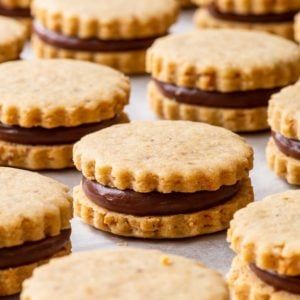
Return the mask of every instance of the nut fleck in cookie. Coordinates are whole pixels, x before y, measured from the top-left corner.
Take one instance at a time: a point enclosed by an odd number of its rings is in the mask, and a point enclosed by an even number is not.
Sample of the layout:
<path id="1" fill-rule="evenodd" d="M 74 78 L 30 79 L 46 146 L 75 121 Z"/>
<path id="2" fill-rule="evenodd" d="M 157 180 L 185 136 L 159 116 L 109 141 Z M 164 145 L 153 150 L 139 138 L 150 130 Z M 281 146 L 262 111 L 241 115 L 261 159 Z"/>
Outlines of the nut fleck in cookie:
<path id="1" fill-rule="evenodd" d="M 199 262 L 182 257 L 168 254 L 155 250 L 129 249 L 116 249 L 76 253 L 64 258 L 53 260 L 46 266 L 41 267 L 35 271 L 33 277 L 25 282 L 23 291 L 21 295 L 21 300 L 36 300 L 65 299 L 72 300 L 83 299 L 87 300 L 104 299 L 117 300 L 121 299 L 128 300 L 150 299 L 148 300 L 165 299 L 183 300 L 188 299 L 217 300 L 229 300 L 229 295 L 227 287 L 221 275 L 216 272 L 205 267 Z"/>
<path id="2" fill-rule="evenodd" d="M 52 179 L 40 175 L 36 173 L 10 168 L 0 167 L 0 209 L 1 213 L 0 224 L 0 296 L 11 295 L 20 292 L 22 283 L 27 278 L 31 276 L 33 269 L 40 265 L 45 263 L 51 258 L 65 255 L 70 253 L 71 246 L 70 239 L 70 220 L 72 216 L 72 203 L 71 198 L 68 193 L 68 188 Z"/>
<path id="3" fill-rule="evenodd" d="M 273 93 L 278 92 L 280 88 L 293 83 L 297 80 L 300 74 L 300 53 L 298 48 L 294 43 L 279 37 L 265 33 L 242 30 L 224 29 L 217 30 L 209 29 L 160 38 L 149 50 L 147 57 L 147 68 L 152 77 L 148 90 L 150 104 L 155 113 L 161 118 L 174 120 L 179 119 L 195 121 L 201 121 L 224 127 L 237 132 L 256 131 L 268 128 L 267 117 L 267 108 L 269 99 Z"/>
<path id="4" fill-rule="evenodd" d="M 7 61 L 19 59 L 21 53 L 23 49 L 26 39 L 26 29 L 23 25 L 16 21 L 9 18 L 0 16 L 0 63 Z"/>
<path id="5" fill-rule="evenodd" d="M 156 38 L 166 35 L 170 27 L 176 20 L 179 10 L 179 6 L 176 0 L 111 0 L 107 1 L 91 0 L 35 0 L 33 4 L 33 14 L 35 18 L 33 42 L 33 47 L 37 56 L 43 58 L 70 58 L 87 60 L 110 66 L 128 74 L 145 73 L 145 57 L 146 49 L 150 47 Z"/>
<path id="6" fill-rule="evenodd" d="M 234 260 L 228 278 L 229 285 L 232 291 L 233 299 L 237 300 L 258 299 L 283 300 L 296 300 L 300 299 L 300 246 L 299 242 L 300 230 L 300 221 L 299 217 L 300 211 L 300 191 L 288 191 L 283 193 L 272 195 L 259 202 L 252 203 L 245 208 L 236 213 L 231 223 L 228 233 L 228 241 L 231 242 L 231 247 L 238 255 Z"/>
<path id="7" fill-rule="evenodd" d="M 32 169 L 59 169 L 73 166 L 72 157 L 73 144 L 86 134 L 99 130 L 114 124 L 127 122 L 128 118 L 122 111 L 124 106 L 128 103 L 130 87 L 128 78 L 113 69 L 88 62 L 65 60 L 33 60 L 4 63 L 0 65 L 0 104 L 1 108 L 0 117 L 0 165 L 11 166 Z"/>
<path id="8" fill-rule="evenodd" d="M 253 200 L 253 193 L 249 177 L 249 171 L 252 167 L 253 153 L 251 147 L 242 139 L 228 130 L 204 124 L 182 121 L 159 121 L 155 122 L 135 122 L 115 126 L 87 136 L 77 143 L 74 148 L 74 161 L 77 168 L 83 172 L 82 183 L 74 189 L 74 213 L 93 227 L 119 235 L 146 238 L 180 238 L 215 232 L 226 229 L 235 211 L 245 206 Z"/>
<path id="9" fill-rule="evenodd" d="M 300 111 L 300 99 L 299 95 L 300 91 L 300 82 L 297 82 L 296 84 L 286 88 L 273 96 L 270 102 L 268 114 L 269 116 L 269 123 L 272 130 L 272 136 L 268 144 L 266 151 L 267 160 L 270 167 L 277 175 L 287 180 L 288 183 L 293 184 L 300 184 L 300 119 L 299 115 Z"/>
<path id="10" fill-rule="evenodd" d="M 210 3 L 205 7 L 199 8 L 195 15 L 194 20 L 198 27 L 203 28 L 238 28 L 264 31 L 282 36 L 289 39 L 294 39 L 294 34 L 293 25 L 295 16 L 300 9 L 300 0 L 276 0 L 272 1 L 266 0 L 228 0 L 210 0 Z M 193 0 L 200 5 L 203 0 Z"/>

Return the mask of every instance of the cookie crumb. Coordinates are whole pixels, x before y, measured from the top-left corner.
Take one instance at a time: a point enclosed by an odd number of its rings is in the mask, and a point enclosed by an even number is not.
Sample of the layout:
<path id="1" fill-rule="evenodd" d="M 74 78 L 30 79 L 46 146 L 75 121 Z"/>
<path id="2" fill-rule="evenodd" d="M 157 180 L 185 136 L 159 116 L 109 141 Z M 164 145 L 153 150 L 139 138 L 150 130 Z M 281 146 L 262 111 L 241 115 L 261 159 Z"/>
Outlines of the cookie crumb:
<path id="1" fill-rule="evenodd" d="M 167 256 L 162 256 L 160 260 L 160 263 L 165 266 L 169 266 L 173 264 L 172 263 L 171 259 Z"/>

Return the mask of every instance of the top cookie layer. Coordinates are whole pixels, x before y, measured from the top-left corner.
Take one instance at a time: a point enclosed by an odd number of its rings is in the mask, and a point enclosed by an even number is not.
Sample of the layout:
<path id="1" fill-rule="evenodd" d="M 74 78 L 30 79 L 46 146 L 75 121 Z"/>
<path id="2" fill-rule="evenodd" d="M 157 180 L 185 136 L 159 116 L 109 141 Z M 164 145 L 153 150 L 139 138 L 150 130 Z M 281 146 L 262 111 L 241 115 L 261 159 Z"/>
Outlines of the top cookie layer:
<path id="1" fill-rule="evenodd" d="M 33 60 L 29 61 L 19 61 L 6 63 L 0 65 L 0 108 L 0 121 L 6 124 L 27 127 L 39 126 L 47 128 L 51 128 L 61 126 L 76 126 L 85 123 L 98 122 L 107 119 L 113 118 L 128 103 L 130 88 L 129 79 L 122 74 L 110 68 L 87 62 L 70 60 Z"/>
<path id="2" fill-rule="evenodd" d="M 293 276 L 300 275 L 300 242 L 299 238 L 300 234 L 300 200 L 300 191 L 288 191 L 286 192 L 270 196 L 266 198 L 262 201 L 251 204 L 236 213 L 228 231 L 228 239 L 231 243 L 232 249 L 241 255 L 243 259 L 250 263 L 254 263 L 260 268 L 266 270 L 274 271 L 280 274 Z"/>
<path id="3" fill-rule="evenodd" d="M 13 9 L 16 8 L 30 8 L 30 7 L 32 0 L 1 0 L 1 6 Z"/>
<path id="4" fill-rule="evenodd" d="M 252 167 L 253 153 L 251 147 L 240 137 L 225 129 L 205 124 L 181 121 L 160 121 L 150 122 L 133 122 L 129 124 L 117 125 L 89 135 L 85 137 L 74 146 L 74 161 L 77 168 L 82 171 L 83 175 L 91 180 L 95 180 L 104 185 L 118 188 L 122 190 L 129 189 L 139 192 L 145 192 L 158 191 L 163 193 L 178 192 L 193 192 L 203 190 L 217 190 L 223 185 L 233 185 L 239 180 L 247 176 L 249 171 Z"/>
<path id="5" fill-rule="evenodd" d="M 171 24 L 175 22 L 179 10 L 179 6 L 176 0 L 112 0 L 108 1 L 90 0 L 35 0 L 33 3 L 33 13 L 38 21 L 42 23 L 47 28 L 53 31 L 60 32 L 65 35 L 83 38 L 118 39 L 130 39 L 139 38 L 162 35 L 166 33 Z"/>
<path id="6" fill-rule="evenodd" d="M 177 256 L 165 254 L 159 251 L 134 249 L 107 250 L 77 253 L 60 259 L 53 260 L 46 266 L 41 267 L 34 271 L 33 277 L 25 282 L 21 299 L 34 300 L 38 299 L 49 300 L 54 298 L 74 300 L 81 299 L 89 300 L 100 299 L 122 299 L 127 300 L 150 299 L 170 299 L 179 300 L 188 299 L 217 300 L 229 300 L 229 294 L 225 283 L 220 274 L 204 267 L 198 262 Z"/>
<path id="7" fill-rule="evenodd" d="M 240 14 L 244 15 L 251 14 L 258 14 L 256 15 L 275 13 L 277 14 L 292 11 L 296 11 L 300 9 L 300 0 L 271 0 L 273 1 L 267 0 L 211 0 L 217 6 L 219 10 L 223 12 Z M 192 0 L 200 5 L 204 0 Z"/>
<path id="8" fill-rule="evenodd" d="M 157 40 L 147 53 L 147 70 L 158 80 L 188 87 L 196 87 L 203 90 L 226 92 L 250 90 L 279 87 L 294 83 L 300 75 L 300 52 L 298 46 L 292 42 L 267 33 L 233 29 L 209 29 L 165 37 Z"/>
<path id="9" fill-rule="evenodd" d="M 278 132 L 288 138 L 300 140 L 300 82 L 297 82 L 296 84 L 283 89 L 278 93 L 272 96 L 269 106 L 268 113 L 269 123 L 273 131 Z"/>
<path id="10" fill-rule="evenodd" d="M 9 247 L 22 244 L 27 241 L 33 241 L 40 240 L 48 236 L 54 236 L 59 234 L 61 230 L 70 227 L 70 220 L 72 216 L 72 210 L 71 197 L 69 196 L 67 187 L 52 179 L 42 176 L 37 173 L 10 168 L 0 167 L 0 247 Z"/>

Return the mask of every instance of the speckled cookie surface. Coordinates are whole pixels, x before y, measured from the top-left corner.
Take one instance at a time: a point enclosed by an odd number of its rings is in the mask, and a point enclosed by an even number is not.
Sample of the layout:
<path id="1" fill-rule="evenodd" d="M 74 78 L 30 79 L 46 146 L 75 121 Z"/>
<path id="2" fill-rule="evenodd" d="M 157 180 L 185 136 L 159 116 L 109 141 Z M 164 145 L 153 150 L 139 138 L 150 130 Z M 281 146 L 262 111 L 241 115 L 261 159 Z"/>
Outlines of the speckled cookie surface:
<path id="1" fill-rule="evenodd" d="M 71 199 L 68 193 L 68 188 L 54 180 L 35 173 L 16 169 L 0 167 L 0 181 L 1 185 L 0 192 L 0 209 L 1 213 L 0 224 L 0 247 L 10 247 L 25 243 L 23 242 L 40 240 L 48 236 L 54 236 L 59 234 L 61 230 L 70 227 L 70 219 L 72 215 L 72 208 Z"/>
<path id="2" fill-rule="evenodd" d="M 79 0 L 35 0 L 33 3 L 33 13 L 37 20 L 47 28 L 54 31 L 60 32 L 65 35 L 83 38 L 88 38 L 95 37 L 103 39 L 130 39 L 161 35 L 167 32 L 169 27 L 176 20 L 179 6 L 176 0 L 115 0 L 107 1 L 89 0 L 85 1 Z M 72 14 L 72 18 L 68 17 Z"/>
<path id="3" fill-rule="evenodd" d="M 119 72 L 109 68 L 86 62 L 67 60 L 34 60 L 30 61 L 23 61 L 11 62 L 0 65 L 0 80 L 2 83 L 0 87 L 0 92 L 1 96 L 0 103 L 1 108 L 0 117 L 0 122 L 11 125 L 18 125 L 22 127 L 28 127 L 39 126 L 49 128 L 61 126 L 76 126 L 84 123 L 99 122 L 103 120 L 113 118 L 128 102 L 130 88 L 128 78 Z"/>
<path id="4" fill-rule="evenodd" d="M 111 127 L 85 137 L 74 146 L 73 158 L 76 166 L 88 179 L 96 180 L 101 184 L 122 189 L 132 189 L 138 192 L 148 192 L 156 190 L 163 193 L 178 192 L 193 192 L 201 190 L 217 190 L 223 185 L 232 185 L 242 178 L 248 177 L 248 173 L 252 166 L 253 153 L 251 147 L 240 137 L 225 129 L 205 124 L 181 121 L 136 121 L 131 123 Z"/>
<path id="5" fill-rule="evenodd" d="M 248 263 L 255 263 L 260 269 L 273 271 L 279 274 L 290 276 L 295 276 L 300 274 L 300 265 L 299 261 L 300 253 L 300 243 L 299 239 L 300 233 L 300 221 L 299 217 L 300 211 L 300 192 L 296 190 L 294 191 L 289 191 L 267 197 L 264 200 L 250 204 L 245 208 L 237 212 L 231 222 L 228 234 L 228 241 L 230 241 L 232 249 L 236 252 Z"/>
<path id="6" fill-rule="evenodd" d="M 52 298 L 75 300 L 84 299 L 88 300 L 99 299 L 128 299 L 132 300 L 143 299 L 173 299 L 179 300 L 188 299 L 219 300 L 229 300 L 229 295 L 226 286 L 221 276 L 214 271 L 208 269 L 198 262 L 181 257 L 167 254 L 153 250 L 121 249 L 123 250 L 109 250 L 77 253 L 65 258 L 55 260 L 35 271 L 33 277 L 24 283 L 24 289 L 21 296 L 21 300 L 31 300 L 40 299 L 47 300 Z M 55 288 L 58 284 L 60 288 Z"/>
<path id="7" fill-rule="evenodd" d="M 234 29 L 210 29 L 203 31 L 195 31 L 187 33 L 173 35 L 157 40 L 147 53 L 147 70 L 155 78 L 161 81 L 173 83 L 179 86 L 194 87 L 204 90 L 226 92 L 251 90 L 284 86 L 295 82 L 298 78 L 300 73 L 300 53 L 297 45 L 280 37 L 262 32 L 258 32 Z"/>
<path id="8" fill-rule="evenodd" d="M 18 59 L 21 52 L 25 43 L 27 35 L 26 27 L 14 20 L 10 18 L 0 16 L 0 61 L 1 63 L 6 61 Z"/>
<path id="9" fill-rule="evenodd" d="M 300 140 L 300 82 L 297 82 L 296 84 L 283 89 L 278 93 L 273 95 L 269 104 L 268 115 L 269 123 L 273 131 L 278 132 L 288 138 L 293 139 Z"/>
<path id="10" fill-rule="evenodd" d="M 262 281 L 253 273 L 249 267 L 249 265 L 238 256 L 233 259 L 231 268 L 227 278 L 233 300 L 284 300 L 299 300 L 299 295 L 292 294 L 288 292 L 279 290 L 267 284 Z"/>

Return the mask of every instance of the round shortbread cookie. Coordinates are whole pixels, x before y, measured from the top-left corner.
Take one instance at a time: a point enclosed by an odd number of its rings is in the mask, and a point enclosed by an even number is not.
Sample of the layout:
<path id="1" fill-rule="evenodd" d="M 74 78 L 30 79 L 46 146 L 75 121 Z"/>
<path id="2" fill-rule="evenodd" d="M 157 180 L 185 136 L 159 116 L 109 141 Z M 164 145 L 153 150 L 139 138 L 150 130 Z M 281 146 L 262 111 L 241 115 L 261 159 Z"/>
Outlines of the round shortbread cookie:
<path id="1" fill-rule="evenodd" d="M 74 214 L 81 218 L 84 222 L 98 229 L 112 233 L 117 235 L 141 238 L 154 238 L 158 239 L 167 238 L 181 238 L 190 237 L 218 232 L 228 228 L 230 220 L 232 220 L 234 213 L 254 200 L 253 190 L 249 178 L 243 180 L 243 184 L 239 192 L 232 198 L 223 204 L 215 207 L 194 213 L 165 216 L 153 216 L 141 217 L 112 212 L 105 209 L 95 204 L 87 198 L 83 191 L 81 186 L 76 186 L 73 193 L 74 201 Z"/>
<path id="2" fill-rule="evenodd" d="M 231 222 L 228 232 L 228 240 L 231 244 L 232 249 L 244 260 L 248 263 L 253 263 L 259 268 L 264 270 L 273 271 L 279 274 L 287 276 L 296 276 L 300 274 L 300 265 L 299 261 L 300 253 L 300 221 L 299 217 L 300 211 L 300 191 L 294 190 L 272 195 L 261 201 L 250 204 L 245 208 L 238 211 Z"/>
<path id="3" fill-rule="evenodd" d="M 251 270 L 248 264 L 244 261 L 238 256 L 233 260 L 231 269 L 227 277 L 227 279 L 233 300 L 272 300 L 299 300 L 299 295 L 292 294 L 288 292 L 279 290 L 265 283 L 256 276 Z"/>
<path id="4" fill-rule="evenodd" d="M 137 121 L 127 124 L 117 125 L 86 136 L 74 145 L 73 157 L 76 167 L 81 170 L 84 176 L 91 180 L 96 180 L 102 185 L 114 187 L 122 190 L 131 189 L 137 192 L 145 192 L 158 191 L 162 193 L 179 192 L 194 192 L 202 190 L 216 190 L 225 185 L 232 185 L 244 178 L 248 177 L 249 170 L 252 168 L 253 154 L 252 148 L 240 137 L 225 129 L 204 124 L 184 121 Z"/>
<path id="5" fill-rule="evenodd" d="M 23 291 L 21 295 L 21 300 L 33 300 L 38 299 L 49 300 L 54 298 L 72 300 L 83 299 L 87 300 L 98 299 L 128 299 L 133 300 L 144 299 L 172 299 L 177 300 L 201 298 L 203 300 L 229 300 L 229 294 L 223 278 L 216 272 L 206 268 L 201 263 L 178 256 L 166 254 L 156 250 L 128 249 L 107 250 L 77 253 L 65 258 L 56 259 L 35 271 L 33 277 L 25 282 Z"/>
<path id="6" fill-rule="evenodd" d="M 34 0 L 32 8 L 33 14 L 38 22 L 48 29 L 69 36 L 76 36 L 80 38 L 121 39 L 134 39 L 152 36 L 159 36 L 166 33 L 168 29 L 176 20 L 179 6 L 176 0 L 112 0 L 108 1 L 88 0 L 84 1 L 80 0 Z"/>
<path id="7" fill-rule="evenodd" d="M 268 23 L 257 23 L 253 22 L 251 23 L 228 21 L 221 20 L 216 18 L 210 14 L 206 8 L 201 8 L 196 11 L 194 17 L 194 21 L 197 26 L 202 29 L 213 28 L 221 28 L 236 29 L 234 28 L 253 30 L 258 31 L 262 31 L 278 35 L 288 39 L 293 40 L 294 38 L 294 26 L 293 22 Z"/>
<path id="8" fill-rule="evenodd" d="M 32 172 L 9 168 L 0 167 L 0 183 L 1 181 L 0 196 L 1 200 L 0 205 L 1 216 L 0 221 L 0 247 L 10 247 L 20 245 L 29 241 L 35 241 L 43 239 L 49 236 L 53 236 L 57 235 L 64 229 L 70 228 L 70 220 L 72 216 L 72 202 L 68 192 L 69 191 L 67 187 L 54 180 Z"/>
<path id="9" fill-rule="evenodd" d="M 0 63 L 7 61 L 19 59 L 20 53 L 21 53 L 27 38 L 27 32 L 26 27 L 17 21 L 10 18 L 0 16 Z"/>
<path id="10" fill-rule="evenodd" d="M 0 65 L 0 82 L 1 80 L 0 92 L 1 96 L 0 103 L 1 108 L 0 117 L 0 122 L 10 125 L 18 125 L 22 127 L 28 127 L 39 126 L 47 128 L 52 128 L 62 126 L 70 127 L 80 125 L 86 123 L 98 122 L 112 118 L 128 103 L 130 88 L 129 79 L 119 72 L 107 67 L 94 64 L 87 62 L 68 60 L 53 60 L 36 60 L 11 62 Z"/>
<path id="11" fill-rule="evenodd" d="M 300 52 L 298 46 L 292 42 L 277 36 L 262 32 L 232 29 L 208 29 L 173 35 L 159 39 L 154 44 L 148 51 L 147 58 L 147 70 L 156 79 L 163 82 L 172 83 L 178 86 L 199 88 L 200 90 L 226 92 L 266 89 L 284 86 L 293 83 L 298 79 L 300 72 Z"/>

